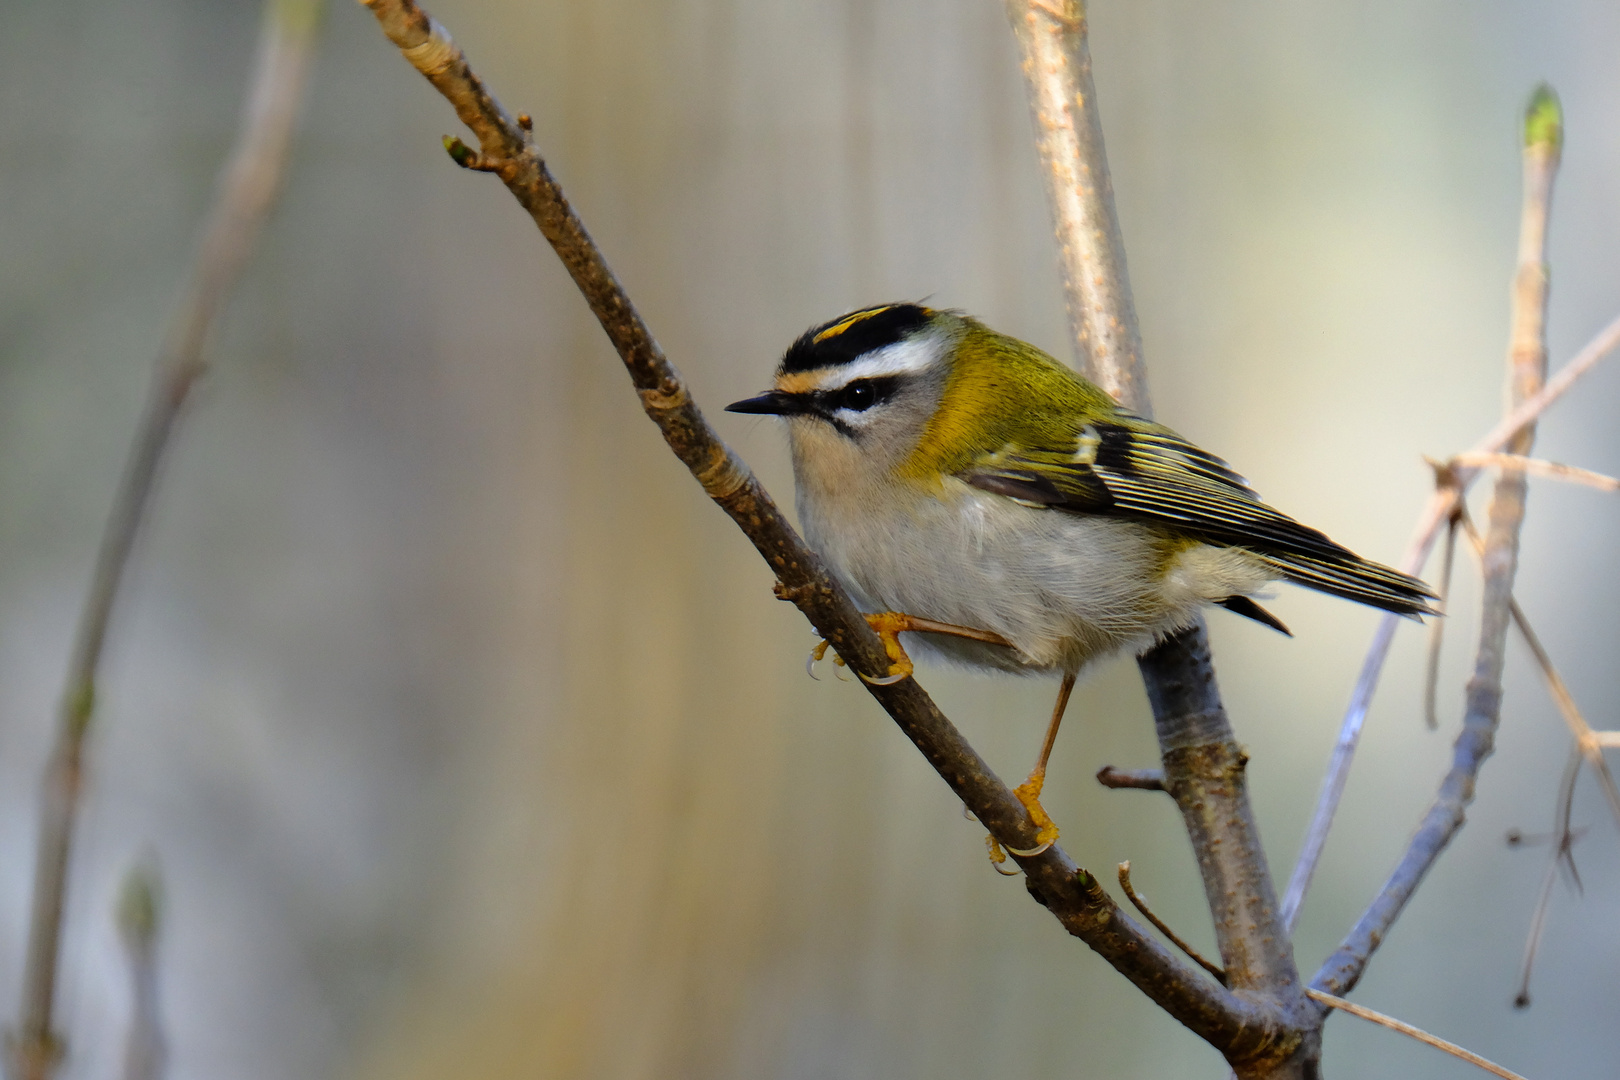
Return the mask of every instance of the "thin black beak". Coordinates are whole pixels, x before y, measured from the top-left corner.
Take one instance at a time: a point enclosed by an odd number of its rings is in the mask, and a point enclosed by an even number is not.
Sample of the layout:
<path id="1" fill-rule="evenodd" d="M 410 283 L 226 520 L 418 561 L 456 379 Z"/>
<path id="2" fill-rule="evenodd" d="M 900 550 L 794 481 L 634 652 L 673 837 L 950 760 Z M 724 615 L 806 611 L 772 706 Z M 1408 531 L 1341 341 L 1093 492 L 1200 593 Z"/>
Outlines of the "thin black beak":
<path id="1" fill-rule="evenodd" d="M 802 414 L 809 411 L 812 407 L 809 395 L 793 394 L 778 390 L 770 390 L 758 396 L 733 403 L 725 407 L 727 412 L 787 416 Z"/>

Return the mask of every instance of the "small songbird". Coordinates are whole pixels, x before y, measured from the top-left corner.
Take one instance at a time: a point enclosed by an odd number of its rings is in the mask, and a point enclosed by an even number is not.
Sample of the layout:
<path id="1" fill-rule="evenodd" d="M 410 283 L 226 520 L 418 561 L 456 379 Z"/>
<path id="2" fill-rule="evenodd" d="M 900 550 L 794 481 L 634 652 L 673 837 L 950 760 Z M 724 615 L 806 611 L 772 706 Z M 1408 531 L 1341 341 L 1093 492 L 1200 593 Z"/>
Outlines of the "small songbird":
<path id="1" fill-rule="evenodd" d="M 1057 833 L 1038 801 L 1050 750 L 1077 673 L 1094 659 L 1147 648 L 1161 637 L 1194 624 L 1205 605 L 1218 605 L 1288 634 L 1286 627 L 1250 596 L 1279 579 L 1404 615 L 1429 614 L 1431 591 L 1419 580 L 1366 559 L 1266 505 L 1227 464 L 1168 429 L 1122 409 L 1109 395 L 1039 349 L 957 312 L 896 302 L 857 310 L 803 333 L 782 358 L 772 390 L 728 406 L 731 411 L 787 418 L 801 527 L 889 646 L 892 682 L 911 673 L 910 662 L 897 639 L 980 669 L 1061 675 L 1061 688 L 1038 764 L 1018 792 L 1048 845 Z"/>

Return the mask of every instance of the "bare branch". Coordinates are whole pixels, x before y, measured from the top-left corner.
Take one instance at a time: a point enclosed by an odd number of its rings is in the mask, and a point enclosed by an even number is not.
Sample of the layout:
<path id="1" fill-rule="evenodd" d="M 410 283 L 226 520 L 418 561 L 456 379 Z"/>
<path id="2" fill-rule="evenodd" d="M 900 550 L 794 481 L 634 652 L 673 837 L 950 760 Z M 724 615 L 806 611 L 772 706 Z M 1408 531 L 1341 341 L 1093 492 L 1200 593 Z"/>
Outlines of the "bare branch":
<path id="1" fill-rule="evenodd" d="M 1554 885 L 1560 864 L 1566 864 L 1575 875 L 1572 848 L 1575 836 L 1571 826 L 1572 803 L 1583 755 L 1577 746 L 1572 749 L 1560 782 L 1553 838 L 1553 850 L 1528 930 L 1522 963 L 1520 985 L 1513 1002 L 1516 1008 L 1527 1008 L 1530 1003 L 1529 984 L 1535 958 L 1542 935 Z"/>
<path id="2" fill-rule="evenodd" d="M 1389 1028 L 1448 1053 L 1506 1080 L 1526 1080 L 1526 1078 L 1457 1045 L 1432 1035 L 1415 1026 L 1316 989 L 1311 989 L 1306 992 L 1312 999 L 1330 1007 Z"/>
<path id="3" fill-rule="evenodd" d="M 1202 876 L 1224 967 L 1233 989 L 1268 992 L 1303 1000 L 1290 943 L 1278 924 L 1276 899 L 1246 794 L 1247 755 L 1237 743 L 1222 706 L 1209 659 L 1207 639 L 1200 626 L 1172 637 L 1140 660 L 1154 713 L 1164 766 L 1164 784 L 1181 811 Z M 1191 656 L 1191 676 L 1184 674 L 1183 655 Z"/>
<path id="4" fill-rule="evenodd" d="M 1521 471 L 1529 475 L 1586 485 L 1605 491 L 1620 491 L 1620 480 L 1588 470 L 1559 463 L 1504 453 L 1468 452 L 1454 456 L 1451 464 L 1476 468 L 1492 468 Z"/>
<path id="5" fill-rule="evenodd" d="M 1148 907 L 1144 899 L 1133 888 L 1130 873 L 1130 862 L 1126 860 L 1118 865 L 1118 883 L 1136 909 L 1184 954 L 1224 986 L 1228 984 L 1226 972 L 1202 956 L 1178 935 Z"/>
<path id="6" fill-rule="evenodd" d="M 1438 730 L 1437 702 L 1440 662 L 1453 573 L 1458 517 L 1454 514 L 1448 523 L 1441 573 L 1437 589 L 1436 617 L 1429 621 L 1429 642 L 1424 693 L 1423 697 L 1426 726 L 1431 730 Z"/>
<path id="7" fill-rule="evenodd" d="M 1121 770 L 1107 764 L 1096 774 L 1096 778 L 1103 786 L 1118 789 L 1135 789 L 1165 792 L 1163 771 L 1159 769 Z"/>
<path id="8" fill-rule="evenodd" d="M 1132 410 L 1146 416 L 1151 410 L 1139 331 L 1126 269 L 1125 255 L 1109 174 L 1087 40 L 1086 12 L 1083 0 L 1006 0 L 1006 12 L 1018 41 L 1040 159 L 1055 228 L 1071 330 L 1084 375 Z"/>
<path id="9" fill-rule="evenodd" d="M 645 409 L 672 449 L 703 487 L 754 544 L 780 580 L 778 594 L 791 600 L 858 673 L 881 678 L 889 662 L 878 638 L 815 553 L 805 546 L 745 464 L 720 441 L 616 279 L 529 139 L 528 129 L 512 119 L 482 84 L 446 31 L 411 0 L 365 0 L 389 40 L 450 102 L 480 142 L 476 165 L 499 176 L 550 242 L 624 362 Z M 1289 1033 L 1273 1010 L 1208 983 L 1125 914 L 1090 874 L 1080 869 L 1054 844 L 1039 855 L 1018 858 L 1031 892 L 1073 934 L 1099 953 L 1160 1006 L 1234 1060 L 1272 1054 Z M 968 808 L 1005 848 L 1035 848 L 1035 829 L 1024 808 L 912 678 L 890 685 L 868 685 L 868 689 Z"/>
<path id="10" fill-rule="evenodd" d="M 1401 617 L 1387 613 L 1379 621 L 1341 722 L 1340 731 L 1301 850 L 1284 897 L 1285 922 L 1291 932 L 1317 866 L 1345 786 L 1367 712 Z M 1620 345 L 1620 317 L 1616 317 L 1577 353 L 1541 391 L 1514 410 L 1469 450 L 1470 454 L 1500 451 L 1514 434 L 1535 419 Z M 1426 505 L 1398 568 L 1409 574 L 1420 574 L 1440 532 L 1479 471 L 1459 468 L 1456 487 L 1436 489 Z"/>
<path id="11" fill-rule="evenodd" d="M 1599 733 L 1592 729 L 1516 599 L 1510 601 L 1510 615 L 1542 673 L 1550 695 L 1574 738 L 1575 747 L 1588 763 L 1596 776 L 1617 824 L 1620 824 L 1620 789 L 1602 754 L 1603 744 Z M 1460 517 L 1473 549 L 1483 562 L 1485 545 L 1465 509 Z"/>
<path id="12" fill-rule="evenodd" d="M 1311 981 L 1316 988 L 1340 994 L 1352 988 L 1425 874 L 1464 821 L 1481 764 L 1491 754 L 1500 717 L 1506 640 L 1528 482 L 1522 472 L 1506 472 L 1497 480 L 1489 512 L 1489 527 L 1483 559 L 1485 580 L 1480 636 L 1474 675 L 1469 681 L 1463 727 L 1455 743 L 1453 763 L 1403 858 L 1349 935 Z M 1518 268 L 1515 280 L 1509 360 L 1511 400 L 1516 404 L 1529 399 L 1540 389 L 1546 370 L 1545 319 L 1547 298 L 1546 231 L 1552 187 L 1562 145 L 1557 98 L 1543 85 L 1532 98 L 1526 118 L 1525 185 Z M 1534 426 L 1523 428 L 1508 445 L 1509 452 L 1526 455 L 1534 442 Z"/>
<path id="13" fill-rule="evenodd" d="M 20 1019 L 12 1044 L 18 1075 L 28 1080 L 50 1077 L 61 1054 L 61 1041 L 53 1029 L 53 1008 L 69 855 L 83 781 L 83 742 L 93 716 L 97 673 L 112 612 L 124 571 L 145 518 L 161 463 L 188 393 L 207 368 L 204 347 L 281 187 L 319 17 L 320 0 L 269 0 L 258 55 L 237 144 L 220 178 L 216 199 L 202 237 L 187 292 L 175 313 L 101 544 L 69 667 L 56 739 L 45 777 Z"/>

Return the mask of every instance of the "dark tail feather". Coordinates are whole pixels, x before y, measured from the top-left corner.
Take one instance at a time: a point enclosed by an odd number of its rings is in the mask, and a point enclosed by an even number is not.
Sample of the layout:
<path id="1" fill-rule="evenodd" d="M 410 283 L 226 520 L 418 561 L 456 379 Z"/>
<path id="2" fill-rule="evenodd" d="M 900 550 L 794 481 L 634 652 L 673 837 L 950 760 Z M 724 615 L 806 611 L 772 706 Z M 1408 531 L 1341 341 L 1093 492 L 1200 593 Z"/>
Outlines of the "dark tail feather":
<path id="1" fill-rule="evenodd" d="M 1262 555 L 1286 580 L 1299 585 L 1408 617 L 1437 613 L 1430 603 L 1435 595 L 1422 581 L 1388 567 L 1359 558 L 1349 561 L 1327 561 L 1290 553 L 1281 555 L 1267 554 Z"/>
<path id="2" fill-rule="evenodd" d="M 1246 596 L 1235 595 L 1216 602 L 1221 606 L 1232 612 L 1267 626 L 1289 637 L 1293 636 L 1288 628 L 1281 620 Z"/>

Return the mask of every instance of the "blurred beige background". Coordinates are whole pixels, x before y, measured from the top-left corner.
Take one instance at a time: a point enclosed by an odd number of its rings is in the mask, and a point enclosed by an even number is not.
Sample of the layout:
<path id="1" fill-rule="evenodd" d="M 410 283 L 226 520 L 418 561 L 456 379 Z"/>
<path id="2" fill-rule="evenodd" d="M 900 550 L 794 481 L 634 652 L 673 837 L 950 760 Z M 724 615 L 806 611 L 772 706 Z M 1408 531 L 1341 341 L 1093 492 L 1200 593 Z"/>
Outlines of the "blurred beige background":
<path id="1" fill-rule="evenodd" d="M 73 1043 L 64 1079 L 112 1076 L 129 1004 L 110 908 L 118 879 L 143 849 L 157 852 L 168 888 L 161 977 L 176 1078 L 358 1077 L 741 1078 L 1218 1077 L 1221 1062 L 986 866 L 979 830 L 862 691 L 802 672 L 811 634 L 749 548 L 665 450 L 556 260 L 497 181 L 454 169 L 437 142 L 454 118 L 352 2 L 333 0 L 288 192 L 212 351 L 218 363 L 184 428 L 117 622 L 72 893 L 61 1007 Z M 1516 116 L 1538 78 L 1563 95 L 1569 135 L 1552 230 L 1554 365 L 1620 310 L 1620 10 L 1609 0 L 1396 2 L 1095 0 L 1095 69 L 1159 417 L 1232 461 L 1269 500 L 1374 558 L 1396 559 L 1427 489 L 1420 456 L 1461 449 L 1497 417 L 1518 195 Z M 1012 47 L 998 3 L 444 2 L 433 7 L 509 107 L 533 113 L 538 142 L 655 330 L 727 437 L 790 502 L 784 447 L 772 424 L 718 411 L 764 386 L 779 351 L 805 326 L 863 302 L 929 296 L 1067 356 L 1052 249 Z M 14 1017 L 38 778 L 75 613 L 157 344 L 238 113 L 259 10 L 246 0 L 25 1 L 8 6 L 0 52 L 0 981 L 0 1014 Z M 1559 885 L 1528 1012 L 1509 1007 L 1546 851 L 1506 849 L 1506 828 L 1546 829 L 1568 738 L 1520 650 L 1510 664 L 1507 719 L 1472 817 L 1355 995 L 1538 1078 L 1611 1077 L 1620 1043 L 1620 839 L 1589 786 L 1576 802 L 1585 897 Z M 1287 589 L 1274 603 L 1294 641 L 1217 612 L 1211 630 L 1275 872 L 1286 877 L 1374 615 Z M 1416 706 L 1422 635 L 1403 631 L 1296 946 L 1312 971 L 1386 874 L 1447 762 L 1474 625 L 1471 584 L 1454 617 L 1441 733 L 1425 732 Z M 1158 910 L 1197 943 L 1211 941 L 1191 856 L 1167 799 L 1097 787 L 1097 767 L 1150 765 L 1153 738 L 1133 665 L 1120 660 L 1083 683 L 1055 758 L 1048 800 L 1074 856 L 1104 876 L 1124 857 Z M 1595 723 L 1619 727 L 1620 502 L 1542 483 L 1533 492 L 1519 595 Z M 924 682 L 1005 775 L 1028 768 L 1049 703 L 1049 685 L 926 672 Z M 1551 414 L 1538 449 L 1553 459 L 1620 472 L 1620 362 Z M 1333 1077 L 1473 1077 L 1466 1065 L 1345 1017 L 1327 1028 Z"/>

